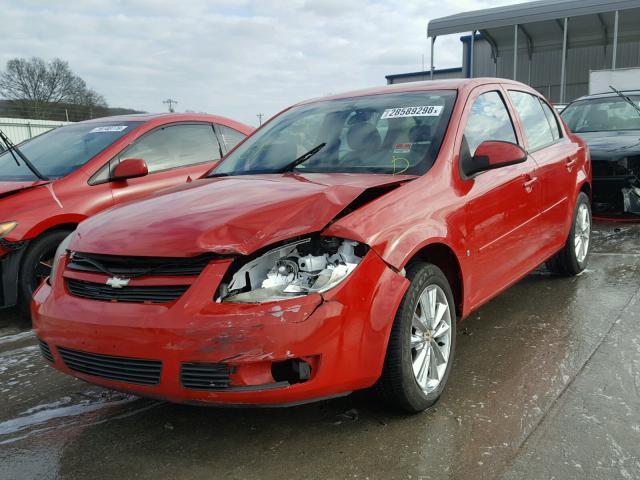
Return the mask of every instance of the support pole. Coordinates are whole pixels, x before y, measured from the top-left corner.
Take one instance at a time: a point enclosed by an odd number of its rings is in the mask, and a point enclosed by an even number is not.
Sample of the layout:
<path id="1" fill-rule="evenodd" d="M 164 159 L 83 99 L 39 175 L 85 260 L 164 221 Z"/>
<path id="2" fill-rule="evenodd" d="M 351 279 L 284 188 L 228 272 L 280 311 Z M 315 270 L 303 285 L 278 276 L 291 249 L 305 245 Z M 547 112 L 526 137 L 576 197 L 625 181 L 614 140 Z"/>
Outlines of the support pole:
<path id="1" fill-rule="evenodd" d="M 469 59 L 470 63 L 469 68 L 469 77 L 472 78 L 474 77 L 474 43 L 475 31 L 474 29 L 471 33 L 470 48 L 470 55 Z"/>
<path id="2" fill-rule="evenodd" d="M 568 28 L 568 18 L 564 17 L 563 37 L 562 60 L 561 70 L 560 93 L 560 103 L 565 103 L 566 77 L 566 62 L 567 50 Z"/>
<path id="3" fill-rule="evenodd" d="M 431 43 L 430 64 L 430 79 L 433 80 L 434 76 L 434 46 L 435 38 L 437 37 L 431 37 Z"/>
<path id="4" fill-rule="evenodd" d="M 616 65 L 618 41 L 619 19 L 619 12 L 616 9 L 614 19 L 614 35 L 613 39 L 612 58 L 612 69 L 616 70 Z"/>
<path id="5" fill-rule="evenodd" d="M 515 25 L 514 26 L 514 43 L 513 64 L 513 79 L 517 81 L 517 68 L 518 46 L 518 24 L 517 24 Z"/>

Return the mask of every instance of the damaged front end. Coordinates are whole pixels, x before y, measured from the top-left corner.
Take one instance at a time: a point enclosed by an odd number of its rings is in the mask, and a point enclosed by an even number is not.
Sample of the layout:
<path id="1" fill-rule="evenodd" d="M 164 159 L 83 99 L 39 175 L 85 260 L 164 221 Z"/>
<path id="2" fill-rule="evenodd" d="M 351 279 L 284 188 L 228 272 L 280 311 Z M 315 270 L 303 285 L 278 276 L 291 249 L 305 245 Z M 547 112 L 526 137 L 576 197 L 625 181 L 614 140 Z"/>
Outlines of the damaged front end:
<path id="1" fill-rule="evenodd" d="M 596 213 L 605 215 L 610 214 L 640 215 L 640 156 L 631 156 L 618 159 L 592 159 L 594 188 L 593 197 L 593 206 Z"/>
<path id="2" fill-rule="evenodd" d="M 216 297 L 216 302 L 249 303 L 260 303 L 294 298 L 314 293 L 321 293 L 337 285 L 346 279 L 362 260 L 368 250 L 367 246 L 358 242 L 339 238 L 314 235 L 286 243 L 235 262 L 226 277 L 221 284 Z"/>

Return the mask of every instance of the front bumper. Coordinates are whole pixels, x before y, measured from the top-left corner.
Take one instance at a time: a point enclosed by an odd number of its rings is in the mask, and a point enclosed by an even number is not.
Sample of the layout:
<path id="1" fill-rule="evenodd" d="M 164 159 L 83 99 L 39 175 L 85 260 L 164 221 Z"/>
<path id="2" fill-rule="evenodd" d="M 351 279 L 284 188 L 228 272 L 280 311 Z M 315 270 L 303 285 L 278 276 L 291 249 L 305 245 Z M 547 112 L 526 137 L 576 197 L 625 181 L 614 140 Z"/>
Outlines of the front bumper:
<path id="1" fill-rule="evenodd" d="M 637 194 L 633 191 L 634 187 L 640 187 L 640 159 L 634 158 L 626 160 L 627 164 L 621 166 L 619 161 L 609 160 L 592 159 L 593 171 L 593 196 L 592 196 L 594 212 L 599 213 L 627 214 L 640 215 Z"/>
<path id="2" fill-rule="evenodd" d="M 181 298 L 171 304 L 159 305 L 106 302 L 83 299 L 70 295 L 66 289 L 61 266 L 53 288 L 45 282 L 34 294 L 32 313 L 36 334 L 50 352 L 53 366 L 66 373 L 99 385 L 144 396 L 164 399 L 175 402 L 253 405 L 276 405 L 297 403 L 334 396 L 371 386 L 380 377 L 390 330 L 399 304 L 409 282 L 389 267 L 371 250 L 346 281 L 322 295 L 314 294 L 291 300 L 251 305 L 212 302 L 212 297 L 229 265 L 229 261 L 212 261 Z M 105 378 L 102 369 L 95 370 L 97 375 L 79 371 L 60 355 L 70 351 L 121 358 L 160 361 L 161 369 L 157 385 L 147 385 Z M 228 368 L 230 383 L 222 388 L 186 388 L 180 373 L 185 364 L 193 365 L 214 364 Z M 295 360 L 305 363 L 310 367 L 309 377 L 296 383 L 276 378 L 273 367 Z M 105 365 L 123 368 L 117 361 L 107 358 Z"/>

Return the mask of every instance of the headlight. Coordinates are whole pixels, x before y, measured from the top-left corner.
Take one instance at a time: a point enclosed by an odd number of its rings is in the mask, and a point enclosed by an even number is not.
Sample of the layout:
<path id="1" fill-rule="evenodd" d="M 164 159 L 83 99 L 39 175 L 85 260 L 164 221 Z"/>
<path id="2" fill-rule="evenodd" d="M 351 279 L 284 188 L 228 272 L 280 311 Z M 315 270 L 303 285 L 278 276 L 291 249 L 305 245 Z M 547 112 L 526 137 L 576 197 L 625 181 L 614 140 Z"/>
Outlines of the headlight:
<path id="1" fill-rule="evenodd" d="M 314 292 L 323 292 L 341 283 L 358 265 L 367 251 L 367 246 L 354 241 L 333 237 L 314 236 L 290 243 L 267 252 L 239 267 L 228 282 L 221 284 L 217 301 L 241 303 L 259 303 L 299 297 Z"/>
<path id="2" fill-rule="evenodd" d="M 66 253 L 67 250 L 74 237 L 76 232 L 75 231 L 70 234 L 61 242 L 56 251 L 52 263 L 51 272 L 48 281 L 50 285 L 53 285 L 53 279 L 55 279 L 57 270 L 60 262 Z"/>
<path id="3" fill-rule="evenodd" d="M 10 222 L 6 222 L 0 223 L 0 238 L 3 238 L 17 226 L 17 222 L 13 221 L 8 221 Z"/>

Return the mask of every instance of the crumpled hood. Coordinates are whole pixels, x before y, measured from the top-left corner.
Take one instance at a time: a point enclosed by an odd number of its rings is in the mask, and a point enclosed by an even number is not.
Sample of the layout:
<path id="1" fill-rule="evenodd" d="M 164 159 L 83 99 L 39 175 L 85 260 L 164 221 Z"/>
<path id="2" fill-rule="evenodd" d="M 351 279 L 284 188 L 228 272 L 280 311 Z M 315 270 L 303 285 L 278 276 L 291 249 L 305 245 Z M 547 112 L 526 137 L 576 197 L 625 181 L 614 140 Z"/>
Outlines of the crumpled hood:
<path id="1" fill-rule="evenodd" d="M 640 155 L 640 131 L 634 130 L 633 131 L 589 132 L 577 134 L 588 143 L 592 160 L 617 160 L 623 157 L 630 156 Z"/>
<path id="2" fill-rule="evenodd" d="M 111 209 L 82 222 L 77 231 L 77 235 L 70 248 L 81 252 L 131 256 L 189 257 L 205 252 L 224 254 L 249 254 L 261 248 L 279 241 L 321 230 L 341 211 L 367 189 L 400 183 L 416 177 L 401 175 L 356 174 L 309 174 L 303 175 L 284 174 L 280 175 L 255 175 L 202 179 L 143 200 Z"/>
<path id="3" fill-rule="evenodd" d="M 36 181 L 0 181 L 0 198 L 16 192 L 22 190 L 30 188 L 44 184 L 49 182 L 38 180 Z"/>

